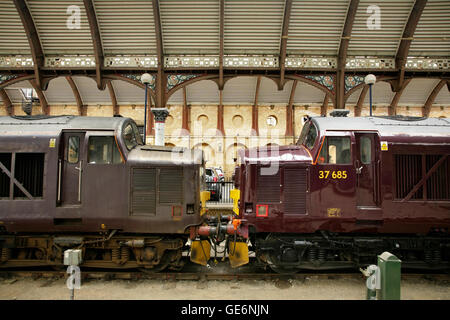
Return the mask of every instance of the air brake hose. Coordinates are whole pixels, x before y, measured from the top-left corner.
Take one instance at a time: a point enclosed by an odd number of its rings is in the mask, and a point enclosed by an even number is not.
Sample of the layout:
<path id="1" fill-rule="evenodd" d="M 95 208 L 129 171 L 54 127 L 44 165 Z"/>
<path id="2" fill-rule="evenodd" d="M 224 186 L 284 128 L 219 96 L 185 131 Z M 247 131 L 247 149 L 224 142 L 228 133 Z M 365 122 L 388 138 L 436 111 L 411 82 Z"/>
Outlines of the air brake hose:
<path id="1" fill-rule="evenodd" d="M 106 239 L 102 239 L 87 241 L 82 242 L 82 244 L 77 248 L 80 248 L 84 246 L 86 244 L 101 242 L 105 242 L 110 240 L 114 235 L 117 231 L 117 229 L 114 229 Z"/>

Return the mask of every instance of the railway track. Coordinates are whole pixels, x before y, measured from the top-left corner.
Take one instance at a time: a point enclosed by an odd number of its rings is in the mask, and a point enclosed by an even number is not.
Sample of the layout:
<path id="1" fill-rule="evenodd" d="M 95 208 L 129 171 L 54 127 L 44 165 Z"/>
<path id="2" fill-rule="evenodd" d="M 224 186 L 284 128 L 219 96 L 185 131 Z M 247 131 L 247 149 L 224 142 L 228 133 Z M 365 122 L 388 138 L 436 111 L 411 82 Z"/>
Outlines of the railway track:
<path id="1" fill-rule="evenodd" d="M 167 280 L 171 281 L 178 280 L 192 280 L 196 281 L 219 280 L 271 280 L 275 281 L 284 280 L 298 280 L 303 281 L 307 279 L 323 279 L 327 280 L 350 279 L 360 279 L 364 281 L 365 277 L 361 272 L 357 272 L 352 270 L 346 272 L 338 271 L 334 272 L 326 271 L 306 272 L 286 275 L 262 270 L 251 266 L 237 270 L 231 268 L 224 264 L 217 264 L 219 265 L 207 269 L 196 265 L 186 265 L 183 271 L 153 272 L 150 270 L 102 270 L 86 268 L 81 268 L 81 276 L 83 280 L 93 279 L 102 280 Z M 15 268 L 0 270 L 0 278 L 30 278 L 34 279 L 67 278 L 69 275 L 65 269 L 59 271 L 51 270 L 45 268 L 31 269 L 20 269 Z M 402 280 L 421 279 L 436 281 L 450 281 L 450 273 L 420 273 L 416 272 L 402 272 Z"/>

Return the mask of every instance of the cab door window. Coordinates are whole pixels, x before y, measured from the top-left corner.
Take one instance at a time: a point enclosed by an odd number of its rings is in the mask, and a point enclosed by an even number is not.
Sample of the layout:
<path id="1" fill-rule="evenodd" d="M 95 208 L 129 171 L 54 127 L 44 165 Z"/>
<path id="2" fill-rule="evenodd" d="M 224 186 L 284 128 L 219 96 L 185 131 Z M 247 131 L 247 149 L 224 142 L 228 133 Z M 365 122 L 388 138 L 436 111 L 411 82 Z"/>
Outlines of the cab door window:
<path id="1" fill-rule="evenodd" d="M 114 137 L 112 136 L 90 136 L 89 139 L 89 143 L 88 162 L 91 164 L 117 164 L 122 163 L 122 158 Z"/>
<path id="2" fill-rule="evenodd" d="M 351 164 L 350 137 L 326 137 L 321 149 L 318 160 L 318 163 L 329 164 Z"/>
<path id="3" fill-rule="evenodd" d="M 78 163 L 79 159 L 79 152 L 80 140 L 79 136 L 70 136 L 68 142 L 68 146 L 67 151 L 68 149 L 67 159 L 69 163 L 74 164 L 74 163 Z"/>
<path id="4" fill-rule="evenodd" d="M 362 136 L 360 139 L 360 155 L 361 161 L 363 164 L 367 164 L 371 163 L 372 159 L 372 152 L 371 137 L 367 136 Z"/>

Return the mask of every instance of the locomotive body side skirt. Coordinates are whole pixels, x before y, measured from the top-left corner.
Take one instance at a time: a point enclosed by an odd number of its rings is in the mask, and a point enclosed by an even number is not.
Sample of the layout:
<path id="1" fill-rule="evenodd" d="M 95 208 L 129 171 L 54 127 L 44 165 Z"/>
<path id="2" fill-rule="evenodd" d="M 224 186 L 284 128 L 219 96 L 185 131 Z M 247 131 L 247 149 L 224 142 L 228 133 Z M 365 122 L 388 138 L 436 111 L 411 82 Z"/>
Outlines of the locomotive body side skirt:
<path id="1" fill-rule="evenodd" d="M 96 235 L 0 235 L 0 268 L 35 266 L 63 266 L 63 254 L 66 249 L 82 248 L 83 258 L 82 267 L 89 267 L 119 269 L 140 268 L 158 271 L 168 268 L 172 270 L 179 270 L 183 266 L 182 253 L 187 237 L 179 236 L 154 235 L 150 236 L 140 235 L 121 235 L 109 237 L 103 237 Z"/>
<path id="2" fill-rule="evenodd" d="M 300 235 L 282 234 L 269 234 L 264 237 L 253 238 L 255 242 L 255 251 L 257 259 L 263 266 L 267 266 L 279 273 L 293 273 L 302 269 L 309 270 L 318 270 L 337 269 L 361 267 L 376 263 L 377 256 L 385 251 L 391 252 L 402 260 L 402 268 L 413 268 L 439 270 L 443 269 L 450 270 L 450 238 L 447 234 L 418 237 L 414 235 L 347 235 L 330 234 L 323 232 L 321 233 Z"/>

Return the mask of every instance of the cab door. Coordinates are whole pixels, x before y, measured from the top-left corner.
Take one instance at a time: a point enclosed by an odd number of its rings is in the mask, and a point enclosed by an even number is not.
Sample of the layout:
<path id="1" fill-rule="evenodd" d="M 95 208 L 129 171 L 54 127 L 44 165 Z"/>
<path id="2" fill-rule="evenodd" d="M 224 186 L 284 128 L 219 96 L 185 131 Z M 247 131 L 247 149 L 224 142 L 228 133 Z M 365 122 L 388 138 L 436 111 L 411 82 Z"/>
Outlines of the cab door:
<path id="1" fill-rule="evenodd" d="M 81 205 L 82 201 L 81 192 L 81 188 L 83 173 L 83 168 L 85 164 L 85 149 L 84 144 L 85 132 L 63 132 L 63 146 L 59 161 L 59 173 L 60 179 L 58 189 L 58 198 L 61 206 L 69 205 L 71 206 L 75 205 L 76 206 Z"/>
<path id="2" fill-rule="evenodd" d="M 311 203 L 315 202 L 320 204 L 320 216 L 324 216 L 328 218 L 338 219 L 352 216 L 355 210 L 355 181 L 356 177 L 352 160 L 352 139 L 351 132 L 339 131 L 327 131 L 326 136 L 321 139 L 321 145 L 316 165 L 312 166 L 312 171 L 311 176 L 313 181 L 312 186 Z M 317 197 L 314 190 L 319 190 Z"/>
<path id="3" fill-rule="evenodd" d="M 357 204 L 358 208 L 373 207 L 379 207 L 379 165 L 380 163 L 378 146 L 380 145 L 378 135 L 375 133 L 355 133 L 356 147 L 356 156 L 355 165 L 357 180 Z"/>

